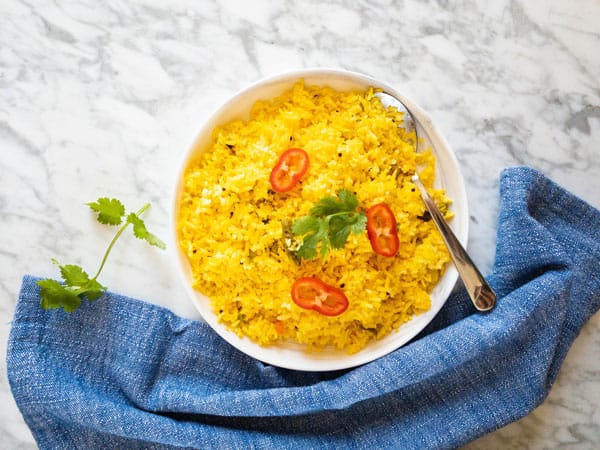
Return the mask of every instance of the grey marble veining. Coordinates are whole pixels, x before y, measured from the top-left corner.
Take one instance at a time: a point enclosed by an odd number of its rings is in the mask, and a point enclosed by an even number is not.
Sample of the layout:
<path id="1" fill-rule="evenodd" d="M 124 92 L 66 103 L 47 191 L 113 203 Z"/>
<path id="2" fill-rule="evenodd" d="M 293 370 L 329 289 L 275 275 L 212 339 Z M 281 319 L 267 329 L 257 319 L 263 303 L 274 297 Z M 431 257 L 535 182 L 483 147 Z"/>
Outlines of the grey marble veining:
<path id="1" fill-rule="evenodd" d="M 498 200 L 498 175 L 505 166 L 524 164 L 534 166 L 596 207 L 600 207 L 600 5 L 595 0 L 499 1 L 298 1 L 282 2 L 230 0 L 200 2 L 144 0 L 128 2 L 6 0 L 0 3 L 0 231 L 2 237 L 0 291 L 0 339 L 4 354 L 11 319 L 22 274 L 56 276 L 50 258 L 94 269 L 112 232 L 94 223 L 81 204 L 102 195 L 117 196 L 133 209 L 152 201 L 147 220 L 159 235 L 168 236 L 171 192 L 179 160 L 205 117 L 227 96 L 261 77 L 293 68 L 324 66 L 356 70 L 390 82 L 426 109 L 444 132 L 461 165 L 467 188 L 471 217 L 470 252 L 486 274 L 493 264 Z M 584 329 L 571 350 L 548 399 L 529 416 L 466 446 L 471 449 L 504 448 L 596 448 L 600 447 L 600 320 L 597 315 Z M 172 253 L 162 254 L 125 238 L 116 248 L 102 281 L 116 291 L 167 306 L 182 316 L 197 317 L 173 269 Z M 2 357 L 0 381 L 0 448 L 35 448 L 35 444 L 12 399 Z"/>

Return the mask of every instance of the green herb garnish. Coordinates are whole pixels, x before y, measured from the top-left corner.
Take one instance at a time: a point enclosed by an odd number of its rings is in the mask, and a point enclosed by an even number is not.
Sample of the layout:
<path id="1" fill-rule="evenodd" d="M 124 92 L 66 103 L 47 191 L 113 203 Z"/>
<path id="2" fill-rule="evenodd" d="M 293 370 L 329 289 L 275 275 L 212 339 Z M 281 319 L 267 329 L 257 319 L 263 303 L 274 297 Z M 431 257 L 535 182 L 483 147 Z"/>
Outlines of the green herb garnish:
<path id="1" fill-rule="evenodd" d="M 124 205 L 118 199 L 109 199 L 104 197 L 87 204 L 92 210 L 98 213 L 97 218 L 98 222 L 108 225 L 121 225 L 108 247 L 104 255 L 97 273 L 92 278 L 78 265 L 60 265 L 55 259 L 51 261 L 59 267 L 63 283 L 53 279 L 46 279 L 36 282 L 40 286 L 41 308 L 49 309 L 63 308 L 67 313 L 75 310 L 81 305 L 81 301 L 86 298 L 90 301 L 98 299 L 107 288 L 101 284 L 97 280 L 105 264 L 109 254 L 118 239 L 130 223 L 133 227 L 133 232 L 136 237 L 144 240 L 154 246 L 165 249 L 166 245 L 156 236 L 148 231 L 140 215 L 149 208 L 151 204 L 147 204 L 135 213 L 126 214 Z"/>
<path id="2" fill-rule="evenodd" d="M 338 249 L 343 248 L 351 232 L 355 234 L 360 234 L 365 230 L 367 219 L 365 213 L 357 211 L 358 203 L 357 196 L 347 190 L 343 189 L 337 192 L 337 197 L 329 196 L 321 199 L 310 209 L 310 215 L 296 219 L 292 225 L 291 230 L 294 235 L 304 237 L 301 244 L 294 252 L 299 258 L 311 259 L 317 256 L 319 245 L 322 259 L 330 249 Z"/>

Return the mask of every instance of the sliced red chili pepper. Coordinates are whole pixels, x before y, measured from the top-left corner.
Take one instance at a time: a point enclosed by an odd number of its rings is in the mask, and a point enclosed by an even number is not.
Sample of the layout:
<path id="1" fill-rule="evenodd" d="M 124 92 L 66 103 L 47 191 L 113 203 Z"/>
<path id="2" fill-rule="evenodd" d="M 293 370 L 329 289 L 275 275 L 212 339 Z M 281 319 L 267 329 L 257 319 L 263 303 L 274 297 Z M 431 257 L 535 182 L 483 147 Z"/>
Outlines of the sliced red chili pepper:
<path id="1" fill-rule="evenodd" d="M 286 192 L 292 189 L 306 172 L 309 166 L 309 158 L 307 153 L 303 149 L 297 148 L 290 148 L 281 154 L 277 162 L 273 168 L 270 175 L 270 182 L 274 191 L 279 192 Z"/>
<path id="2" fill-rule="evenodd" d="M 387 204 L 383 203 L 379 203 L 369 208 L 367 212 L 367 232 L 372 247 L 375 252 L 383 256 L 392 257 L 396 254 L 399 248 L 399 240 L 397 232 L 397 223 L 393 213 Z"/>
<path id="3" fill-rule="evenodd" d="M 342 314 L 348 307 L 348 299 L 341 289 L 328 285 L 317 278 L 313 277 L 304 277 L 299 279 L 293 284 L 291 292 L 293 301 L 299 306 L 303 308 L 316 311 L 323 315 L 332 316 L 336 316 Z"/>

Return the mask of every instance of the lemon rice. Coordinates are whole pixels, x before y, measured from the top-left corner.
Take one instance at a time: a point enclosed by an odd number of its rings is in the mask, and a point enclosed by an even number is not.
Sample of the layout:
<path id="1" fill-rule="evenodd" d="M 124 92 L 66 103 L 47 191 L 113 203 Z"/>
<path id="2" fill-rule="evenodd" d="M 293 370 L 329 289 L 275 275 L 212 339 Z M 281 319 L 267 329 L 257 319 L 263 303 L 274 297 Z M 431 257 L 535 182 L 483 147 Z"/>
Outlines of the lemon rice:
<path id="1" fill-rule="evenodd" d="M 210 298 L 214 312 L 222 323 L 241 336 L 247 336 L 262 345 L 272 345 L 284 339 L 306 344 L 308 350 L 332 346 L 354 354 L 372 341 L 384 337 L 417 314 L 427 311 L 431 304 L 429 293 L 442 274 L 450 257 L 410 178 L 418 164 L 421 178 L 448 219 L 448 200 L 442 190 L 432 189 L 434 174 L 434 157 L 431 152 L 415 153 L 411 138 L 400 126 L 402 114 L 395 109 L 382 106 L 373 89 L 360 92 L 337 92 L 330 88 L 309 86 L 300 81 L 276 99 L 255 102 L 248 121 L 239 120 L 221 125 L 214 130 L 211 146 L 203 152 L 186 168 L 177 219 L 179 244 L 189 260 L 195 288 Z M 290 250 L 296 243 L 289 230 L 293 220 L 307 214 L 312 206 L 323 197 L 335 195 L 340 188 L 356 193 L 362 211 L 382 201 L 390 207 L 397 221 L 400 246 L 395 258 L 387 258 L 374 253 L 366 233 L 351 235 L 343 249 L 329 251 L 325 257 L 299 263 Z M 342 289 L 349 300 L 349 308 L 339 316 L 331 317 L 298 307 L 292 300 L 290 292 L 295 279 L 311 275 Z M 297 185 L 288 193 L 276 193 L 270 188 L 269 175 L 280 154 L 290 147 L 300 147 L 308 153 L 310 160 L 309 170 Z"/>

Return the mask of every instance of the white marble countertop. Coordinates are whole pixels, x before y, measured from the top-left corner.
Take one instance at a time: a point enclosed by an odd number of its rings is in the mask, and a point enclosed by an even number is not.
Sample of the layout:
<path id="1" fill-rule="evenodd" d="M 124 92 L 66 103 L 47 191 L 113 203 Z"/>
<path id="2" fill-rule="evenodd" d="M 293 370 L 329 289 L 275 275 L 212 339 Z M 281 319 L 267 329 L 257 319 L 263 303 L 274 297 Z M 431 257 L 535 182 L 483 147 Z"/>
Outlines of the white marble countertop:
<path id="1" fill-rule="evenodd" d="M 263 76 L 294 68 L 322 66 L 343 68 L 366 73 L 390 82 L 426 109 L 445 134 L 463 168 L 471 215 L 469 249 L 485 274 L 491 269 L 494 253 L 498 198 L 498 175 L 504 167 L 523 164 L 534 166 L 596 207 L 600 205 L 600 3 L 594 0 L 486 1 L 302 1 L 282 2 L 230 0 L 200 2 L 143 0 L 128 2 L 6 0 L 0 3 L 0 229 L 3 243 L 0 252 L 0 340 L 4 352 L 22 274 L 57 276 L 50 258 L 94 268 L 113 231 L 98 226 L 82 204 L 104 195 L 119 197 L 133 209 L 148 201 L 154 205 L 145 218 L 158 235 L 168 236 L 170 196 L 179 159 L 206 117 L 225 97 Z M 597 314 L 585 327 L 567 357 L 548 399 L 534 413 L 467 446 L 471 449 L 498 448 L 600 448 L 600 318 Z M 121 240 L 101 280 L 113 290 L 164 305 L 184 316 L 198 317 L 173 268 L 171 257 L 131 239 Z M 35 444 L 9 392 L 4 356 L 0 375 L 0 448 L 35 448 Z"/>

